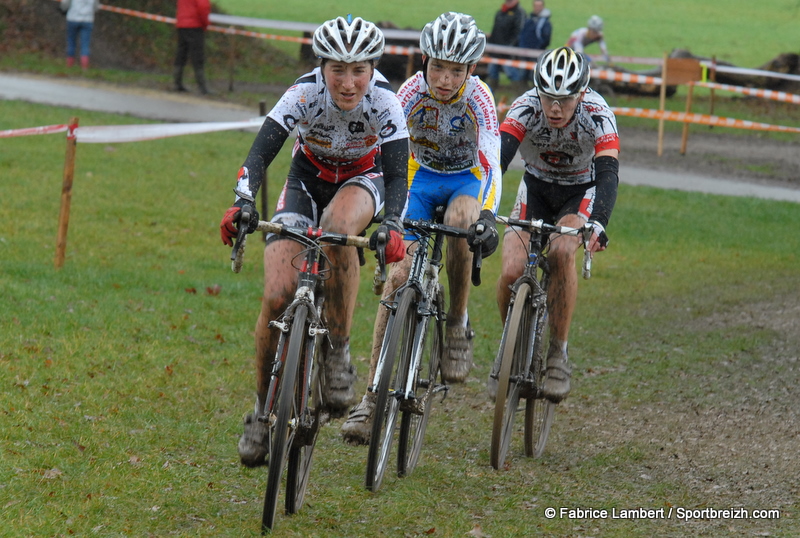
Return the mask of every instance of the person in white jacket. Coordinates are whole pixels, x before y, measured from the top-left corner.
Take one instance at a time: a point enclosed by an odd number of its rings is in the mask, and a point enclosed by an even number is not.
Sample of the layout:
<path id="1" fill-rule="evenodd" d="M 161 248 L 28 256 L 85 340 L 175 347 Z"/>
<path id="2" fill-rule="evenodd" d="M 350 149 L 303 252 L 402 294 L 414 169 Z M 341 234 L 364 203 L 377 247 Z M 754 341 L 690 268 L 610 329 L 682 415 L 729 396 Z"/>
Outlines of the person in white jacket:
<path id="1" fill-rule="evenodd" d="M 67 66 L 72 67 L 75 63 L 75 57 L 78 38 L 80 41 L 80 63 L 83 71 L 89 68 L 90 45 L 95 13 L 99 8 L 99 0 L 61 0 L 61 10 L 66 13 L 67 27 Z"/>

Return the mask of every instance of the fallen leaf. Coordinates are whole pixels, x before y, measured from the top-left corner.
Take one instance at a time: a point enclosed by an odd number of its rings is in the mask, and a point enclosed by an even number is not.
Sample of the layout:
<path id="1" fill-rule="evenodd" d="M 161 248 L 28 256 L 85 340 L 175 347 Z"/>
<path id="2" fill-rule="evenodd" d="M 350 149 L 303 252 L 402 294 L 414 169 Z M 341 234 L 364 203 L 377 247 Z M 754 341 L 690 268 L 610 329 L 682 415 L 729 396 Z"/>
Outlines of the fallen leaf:
<path id="1" fill-rule="evenodd" d="M 221 287 L 218 283 L 214 285 L 209 287 L 206 287 L 206 293 L 210 295 L 215 296 L 219 295 L 221 291 Z"/>
<path id="2" fill-rule="evenodd" d="M 196 294 L 197 292 L 196 288 L 192 287 L 190 288 L 185 288 L 185 292 L 192 294 Z"/>

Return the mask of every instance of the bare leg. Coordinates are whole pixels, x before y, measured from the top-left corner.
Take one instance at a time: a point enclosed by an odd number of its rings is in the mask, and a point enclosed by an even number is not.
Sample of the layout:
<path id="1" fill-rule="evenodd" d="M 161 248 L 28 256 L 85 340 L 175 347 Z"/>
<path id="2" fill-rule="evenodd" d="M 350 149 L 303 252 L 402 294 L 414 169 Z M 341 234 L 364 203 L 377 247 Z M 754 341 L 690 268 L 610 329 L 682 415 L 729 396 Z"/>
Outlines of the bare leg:
<path id="1" fill-rule="evenodd" d="M 547 357 L 547 375 L 543 388 L 544 396 L 556 403 L 566 398 L 570 391 L 571 366 L 568 360 L 567 347 L 568 335 L 577 298 L 578 285 L 575 264 L 576 253 L 581 244 L 581 238 L 572 236 L 557 236 L 551 240 L 548 258 L 551 276 L 547 299 L 550 324 L 550 339 Z M 557 224 L 577 228 L 584 224 L 584 219 L 572 213 L 561 218 Z"/>
<path id="2" fill-rule="evenodd" d="M 504 234 L 502 249 L 502 265 L 501 274 L 498 279 L 496 291 L 497 295 L 497 303 L 501 319 L 504 325 L 506 318 L 511 297 L 511 290 L 510 288 L 523 272 L 527 259 L 527 250 L 530 234 L 525 231 L 519 231 L 518 234 L 513 231 Z"/>
<path id="3" fill-rule="evenodd" d="M 334 246 L 325 249 L 331 261 L 332 276 L 326 283 L 326 321 L 332 337 L 348 340 L 352 324 L 352 316 L 357 298 L 360 270 L 357 252 L 354 247 Z M 326 231 L 355 235 L 367 228 L 374 213 L 374 204 L 371 196 L 361 187 L 354 185 L 348 185 L 341 188 L 323 212 L 319 225 Z"/>
<path id="4" fill-rule="evenodd" d="M 551 275 L 548 293 L 548 308 L 550 323 L 551 340 L 555 340 L 566 343 L 577 298 L 577 291 L 578 285 L 575 267 L 575 259 L 576 253 L 581 244 L 581 238 L 572 236 L 557 236 L 550 243 L 548 259 Z M 583 225 L 585 221 L 577 215 L 565 215 L 557 224 L 577 228 Z"/>
<path id="5" fill-rule="evenodd" d="M 289 304 L 296 288 L 296 273 L 291 264 L 292 260 L 301 250 L 303 246 L 289 239 L 275 239 L 268 244 L 264 250 L 264 293 L 262 299 L 261 310 L 256 323 L 255 332 L 255 344 L 256 350 L 255 359 L 257 392 L 260 402 L 265 402 L 268 389 L 272 366 L 279 337 L 276 330 L 268 328 L 270 321 L 276 320 Z"/>
<path id="6" fill-rule="evenodd" d="M 472 255 L 465 239 L 447 237 L 446 269 L 449 281 L 449 289 L 450 305 L 448 315 L 448 320 L 452 319 L 456 322 L 462 322 L 467 312 L 468 301 L 471 283 L 471 269 Z M 444 221 L 447 225 L 466 229 L 477 220 L 480 210 L 479 201 L 475 198 L 466 195 L 455 198 L 446 210 Z"/>

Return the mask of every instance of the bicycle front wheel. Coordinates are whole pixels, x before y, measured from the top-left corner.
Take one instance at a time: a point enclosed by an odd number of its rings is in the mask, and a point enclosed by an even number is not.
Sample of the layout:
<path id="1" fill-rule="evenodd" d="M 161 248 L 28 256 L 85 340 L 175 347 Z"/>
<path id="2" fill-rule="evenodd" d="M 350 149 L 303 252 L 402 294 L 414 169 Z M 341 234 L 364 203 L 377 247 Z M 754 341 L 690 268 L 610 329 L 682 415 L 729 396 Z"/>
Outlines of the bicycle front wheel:
<path id="1" fill-rule="evenodd" d="M 536 325 L 531 329 L 534 335 L 533 352 L 533 361 L 530 368 L 531 375 L 535 382 L 536 389 L 535 394 L 527 398 L 526 406 L 524 436 L 526 456 L 538 458 L 542 455 L 546 444 L 553 421 L 556 404 L 547 399 L 542 397 L 542 389 L 545 378 L 546 366 L 546 349 L 547 317 L 546 308 L 542 305 L 535 314 Z"/>
<path id="2" fill-rule="evenodd" d="M 432 309 L 433 314 L 426 316 L 421 328 L 422 341 L 420 347 L 423 351 L 419 372 L 412 373 L 417 377 L 414 384 L 415 399 L 408 402 L 402 413 L 398 447 L 398 476 L 402 477 L 410 475 L 418 463 L 433 403 L 434 394 L 438 386 L 437 381 L 439 374 L 444 341 L 443 334 L 443 322 L 439 316 L 445 312 L 443 287 L 439 285 Z"/>
<path id="3" fill-rule="evenodd" d="M 288 449 L 293 443 L 298 416 L 295 393 L 297 388 L 298 374 L 306 332 L 307 307 L 301 306 L 296 309 L 289 335 L 289 343 L 287 348 L 283 366 L 280 374 L 281 378 L 274 413 L 276 417 L 272 430 L 272 442 L 269 465 L 267 486 L 262 517 L 262 529 L 267 532 L 273 528 L 282 476 L 283 469 Z"/>
<path id="4" fill-rule="evenodd" d="M 400 399 L 406 379 L 408 363 L 407 359 L 413 346 L 413 337 L 416 321 L 416 294 L 413 289 L 407 288 L 399 293 L 397 309 L 390 315 L 380 355 L 385 354 L 376 396 L 376 405 L 374 413 L 368 454 L 366 478 L 366 489 L 375 492 L 379 490 L 387 467 L 400 405 Z"/>
<path id="5" fill-rule="evenodd" d="M 321 410 L 322 402 L 321 386 L 319 382 L 320 366 L 318 359 L 318 352 L 322 337 L 317 335 L 310 346 L 307 336 L 303 357 L 305 357 L 304 367 L 298 380 L 298 389 L 296 393 L 296 406 L 301 413 L 302 419 L 298 426 L 298 432 L 289 450 L 286 491 L 286 514 L 293 514 L 300 510 L 304 501 L 304 497 L 308 482 L 315 445 L 322 422 Z M 310 373 L 306 369 L 310 364 L 313 369 Z"/>
<path id="6" fill-rule="evenodd" d="M 499 470 L 504 466 L 514 428 L 514 421 L 520 397 L 520 393 L 528 366 L 526 356 L 530 348 L 529 322 L 532 308 L 531 301 L 531 286 L 524 282 L 515 293 L 513 306 L 504 326 L 501 364 L 499 373 L 492 433 L 490 457 L 492 467 Z"/>

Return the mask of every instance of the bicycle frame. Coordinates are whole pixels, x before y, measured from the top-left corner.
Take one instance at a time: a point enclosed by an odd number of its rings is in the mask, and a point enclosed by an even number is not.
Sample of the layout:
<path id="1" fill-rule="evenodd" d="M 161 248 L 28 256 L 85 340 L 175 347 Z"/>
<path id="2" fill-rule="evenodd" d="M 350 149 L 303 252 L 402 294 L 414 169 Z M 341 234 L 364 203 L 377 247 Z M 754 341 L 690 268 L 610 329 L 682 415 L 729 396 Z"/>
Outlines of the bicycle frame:
<path id="1" fill-rule="evenodd" d="M 403 224 L 414 232 L 418 240 L 407 280 L 394 291 L 395 299 L 404 289 L 413 288 L 420 299 L 417 310 L 420 316 L 415 333 L 414 350 L 409 371 L 413 372 L 420 368 L 423 352 L 423 341 L 430 318 L 435 315 L 440 321 L 445 313 L 435 311 L 432 304 L 439 282 L 439 274 L 442 267 L 443 247 L 445 231 L 451 228 L 434 222 L 407 220 Z M 379 384 L 387 351 L 384 346 L 380 353 L 372 386 L 369 390 L 374 390 Z M 397 394 L 394 396 L 404 400 L 414 397 L 413 386 L 414 380 L 413 376 L 408 376 L 403 394 Z M 390 309 L 396 308 L 396 300 L 389 304 L 389 300 L 381 302 Z M 434 229 L 433 237 L 421 230 Z"/>

